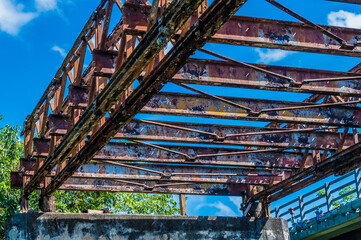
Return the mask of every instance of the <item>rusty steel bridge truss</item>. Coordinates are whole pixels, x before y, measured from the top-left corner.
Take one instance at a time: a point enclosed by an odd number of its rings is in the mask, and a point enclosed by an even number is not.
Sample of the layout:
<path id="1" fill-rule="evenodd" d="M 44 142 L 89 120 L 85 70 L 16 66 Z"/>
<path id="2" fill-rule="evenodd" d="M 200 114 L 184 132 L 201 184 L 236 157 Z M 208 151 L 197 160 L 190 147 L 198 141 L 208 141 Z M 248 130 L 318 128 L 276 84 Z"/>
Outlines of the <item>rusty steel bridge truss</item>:
<path id="1" fill-rule="evenodd" d="M 361 94 L 361 67 L 356 67 L 347 72 L 330 71 L 243 63 L 202 47 L 207 43 L 247 46 L 357 57 L 361 57 L 361 30 L 315 24 L 273 0 L 266 0 L 301 22 L 292 22 L 234 15 L 245 4 L 247 0 L 215 0 L 210 4 L 205 0 L 153 0 L 152 4 L 145 0 L 103 0 L 87 22 L 61 66 L 33 111 L 24 122 L 24 157 L 20 163 L 20 170 L 11 174 L 12 186 L 22 189 L 22 209 L 27 210 L 27 198 L 36 189 L 41 190 L 41 201 L 45 201 L 57 190 L 162 193 L 244 196 L 244 214 L 253 215 L 252 210 L 262 204 L 262 215 L 268 216 L 267 204 L 333 174 L 343 174 L 360 166 L 361 145 L 358 130 L 361 126 L 361 110 L 359 106 Z M 308 98 L 300 102 L 249 98 L 215 95 L 200 89 L 202 85 L 213 86 L 221 93 L 230 90 L 252 89 L 311 94 Z M 110 30 L 111 17 L 115 11 L 121 12 L 120 21 Z M 210 59 L 189 58 L 196 51 L 208 55 Z M 168 83 L 176 90 L 170 92 L 160 91 Z M 359 0 L 332 0 L 346 3 L 361 4 Z M 266 122 L 263 127 L 251 126 L 257 121 Z M 230 119 L 237 124 L 229 125 Z"/>

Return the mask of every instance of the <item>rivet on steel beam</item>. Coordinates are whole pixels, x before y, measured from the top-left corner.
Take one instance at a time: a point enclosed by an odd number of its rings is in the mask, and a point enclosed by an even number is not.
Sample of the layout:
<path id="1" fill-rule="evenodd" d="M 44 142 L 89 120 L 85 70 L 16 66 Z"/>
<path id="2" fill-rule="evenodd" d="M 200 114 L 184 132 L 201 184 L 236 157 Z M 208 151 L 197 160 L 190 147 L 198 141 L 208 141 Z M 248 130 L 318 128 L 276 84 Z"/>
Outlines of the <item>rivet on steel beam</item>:
<path id="1" fill-rule="evenodd" d="M 161 174 L 161 178 L 171 178 L 172 174 L 171 172 L 164 172 Z"/>
<path id="2" fill-rule="evenodd" d="M 196 157 L 194 156 L 188 156 L 190 157 L 186 157 L 186 161 L 193 161 L 193 163 L 196 159 Z"/>
<path id="3" fill-rule="evenodd" d="M 221 137 L 217 135 L 216 135 L 214 139 L 214 141 L 221 142 L 223 142 L 225 139 L 225 137 Z"/>
<path id="4" fill-rule="evenodd" d="M 340 49 L 349 50 L 353 50 L 356 46 L 357 45 L 350 44 L 346 42 L 343 42 L 341 45 Z"/>
<path id="5" fill-rule="evenodd" d="M 153 190 L 154 187 L 152 186 L 144 185 L 144 189 L 147 190 Z"/>
<path id="6" fill-rule="evenodd" d="M 259 117 L 260 113 L 261 112 L 257 112 L 251 111 L 253 112 L 248 112 L 248 116 L 253 117 Z"/>
<path id="7" fill-rule="evenodd" d="M 296 87 L 300 88 L 303 84 L 302 82 L 298 82 L 294 81 L 295 82 L 290 82 L 290 87 Z"/>

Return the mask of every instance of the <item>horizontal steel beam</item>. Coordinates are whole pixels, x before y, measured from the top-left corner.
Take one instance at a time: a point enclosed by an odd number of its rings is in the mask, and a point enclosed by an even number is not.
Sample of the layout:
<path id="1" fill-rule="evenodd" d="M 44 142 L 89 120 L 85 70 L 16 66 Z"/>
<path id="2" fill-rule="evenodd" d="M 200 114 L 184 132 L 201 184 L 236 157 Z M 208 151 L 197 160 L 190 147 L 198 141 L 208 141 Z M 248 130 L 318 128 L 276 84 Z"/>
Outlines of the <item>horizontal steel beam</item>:
<path id="1" fill-rule="evenodd" d="M 357 127 L 361 127 L 361 122 L 360 107 L 335 106 L 311 108 L 303 108 L 306 106 L 311 106 L 316 104 L 309 103 L 253 99 L 230 97 L 223 97 L 225 99 L 246 107 L 258 112 L 267 109 L 271 109 L 295 107 L 300 107 L 294 110 L 283 110 L 266 112 L 253 116 L 244 110 L 210 97 L 202 95 L 171 93 L 167 93 L 163 92 L 153 97 L 142 110 L 141 113 L 166 115 L 191 116 L 225 119 L 236 119 L 240 120 L 284 122 L 289 123 L 303 123 L 307 124 Z"/>
<path id="2" fill-rule="evenodd" d="M 330 150 L 338 149 L 341 139 L 343 133 L 324 130 L 319 132 L 315 129 L 280 129 L 226 125 L 212 124 L 201 124 L 182 122 L 152 121 L 134 119 L 122 129 L 113 137 L 114 139 L 137 140 L 164 142 L 187 143 L 247 146 L 285 148 L 314 149 L 321 149 Z M 49 115 L 48 133 L 55 135 L 62 135 L 66 134 L 68 127 L 67 118 L 60 115 Z M 354 138 L 353 134 L 348 134 L 344 143 L 345 148 L 354 144 Z"/>
<path id="3" fill-rule="evenodd" d="M 254 151 L 248 150 L 221 148 L 216 148 L 163 145 L 160 145 L 175 152 L 173 152 L 170 152 L 145 145 L 129 144 L 118 144 L 110 143 L 101 150 L 94 158 L 105 160 L 110 159 L 118 161 L 151 162 L 156 162 L 170 164 L 187 164 L 195 167 L 200 166 L 218 166 L 251 167 L 249 168 L 255 167 L 254 171 L 265 169 L 269 170 L 273 168 L 282 169 L 291 169 L 298 168 L 302 161 L 303 154 L 299 153 L 265 150 Z M 194 158 L 191 161 L 176 153 L 177 152 L 181 152 Z M 312 165 L 312 158 L 310 155 L 306 161 L 308 165 Z"/>
<path id="4" fill-rule="evenodd" d="M 324 35 L 319 31 L 308 25 L 303 23 L 287 21 L 241 16 L 233 16 L 208 42 L 216 43 L 267 48 L 275 48 L 287 50 L 339 55 L 361 57 L 361 48 L 357 46 L 354 50 L 340 49 L 341 45 L 331 38 Z M 150 7 L 142 7 L 131 4 L 125 4 L 122 11 L 128 13 L 124 18 L 124 27 L 134 31 L 128 33 L 142 34 L 146 28 Z M 354 44 L 360 39 L 361 29 L 355 29 L 331 26 L 323 25 L 319 25 L 342 38 L 349 44 Z M 192 22 L 197 21 L 194 15 Z"/>
<path id="5" fill-rule="evenodd" d="M 148 188 L 140 186 L 130 184 L 126 184 L 116 183 L 108 181 L 102 180 L 86 180 L 74 179 L 70 178 L 67 182 L 60 186 L 59 190 L 91 191 L 121 192 L 146 193 L 171 194 L 178 194 L 201 195 L 207 195 L 230 196 L 239 196 L 243 195 L 247 188 L 243 185 L 235 184 L 192 184 L 184 186 L 178 186 L 160 187 Z"/>
<path id="6" fill-rule="evenodd" d="M 91 178 L 69 178 L 66 182 L 59 187 L 58 190 L 88 191 L 113 192 L 124 192 L 147 193 L 170 194 L 180 194 L 203 195 L 239 196 L 243 196 L 249 186 L 245 184 L 234 184 L 230 183 L 224 184 L 210 184 L 183 182 L 173 183 L 175 182 L 143 181 L 133 181 L 101 179 Z M 23 185 L 23 174 L 19 172 L 11 172 L 11 188 L 21 188 Z M 41 183 L 38 189 L 43 187 Z"/>
<path id="7" fill-rule="evenodd" d="M 287 129 L 277 129 L 284 132 L 272 133 L 275 129 L 260 128 L 254 127 L 235 126 L 211 124 L 198 124 L 182 122 L 144 121 L 135 119 L 124 127 L 119 133 L 115 135 L 115 138 L 130 140 L 138 140 L 164 142 L 193 143 L 202 144 L 210 144 L 244 146 L 271 147 L 282 148 L 317 149 L 325 149 L 329 150 L 339 148 L 342 133 L 327 131 L 314 131 L 302 132 L 301 128 L 298 132 L 287 132 Z M 347 147 L 354 144 L 354 135 L 348 134 L 345 141 L 344 146 Z M 267 134 L 253 135 L 257 133 L 267 132 Z M 191 132 L 192 129 L 196 131 L 203 131 L 201 132 Z M 245 134 L 238 137 L 237 134 Z M 214 135 L 206 134 L 213 133 Z M 187 128 L 186 130 L 181 128 Z"/>
<path id="8" fill-rule="evenodd" d="M 72 174 L 72 178 L 119 180 L 130 181 L 150 181 L 173 182 L 211 183 L 216 184 L 225 184 L 229 183 L 236 184 L 255 184 L 268 185 L 273 178 L 275 182 L 279 182 L 284 178 L 290 176 L 291 172 L 289 171 L 271 170 L 222 167 L 206 167 L 182 164 L 165 164 L 149 163 L 145 164 L 137 163 L 123 163 L 108 161 L 98 161 L 80 166 L 78 170 Z M 32 161 L 25 162 L 26 160 L 23 163 L 24 169 L 23 176 L 32 176 L 35 172 L 30 168 L 34 168 L 36 162 Z M 55 176 L 55 169 L 46 176 Z"/>
<path id="9" fill-rule="evenodd" d="M 234 87 L 282 91 L 330 95 L 361 96 L 361 75 L 359 79 L 338 81 L 320 82 L 315 82 L 301 85 L 300 87 L 290 85 L 288 81 L 256 71 L 250 68 L 224 61 L 192 59 L 189 59 L 187 64 L 173 77 L 172 82 L 215 86 Z M 348 72 L 341 72 L 312 69 L 276 66 L 257 64 L 253 65 L 291 78 L 300 83 L 307 79 L 338 78 L 343 77 L 354 76 L 356 75 Z"/>
<path id="10" fill-rule="evenodd" d="M 318 53 L 360 57 L 361 55 L 360 47 L 357 47 L 353 50 L 340 49 L 341 45 L 331 38 L 324 35 L 319 31 L 303 23 L 258 18 L 241 16 L 236 16 L 223 27 L 209 42 L 246 46 L 269 48 L 275 48 L 294 51 L 311 52 Z M 348 28 L 320 25 L 324 28 L 342 38 L 349 44 L 355 44 L 361 34 L 361 30 Z"/>
<path id="11" fill-rule="evenodd" d="M 255 167 L 259 169 L 266 168 L 291 169 L 299 168 L 303 157 L 303 153 L 287 152 L 277 151 L 268 149 L 256 151 L 238 149 L 224 148 L 215 148 L 191 146 L 157 145 L 170 150 L 174 152 L 172 152 L 155 148 L 150 146 L 133 143 L 119 143 L 111 142 L 100 150 L 93 158 L 95 160 L 108 160 L 122 162 L 137 162 L 152 163 L 175 164 L 200 165 L 214 166 Z M 34 157 L 44 158 L 47 156 L 49 148 L 49 141 L 42 139 L 34 139 Z M 312 165 L 312 158 L 310 154 L 306 161 L 306 167 Z M 191 160 L 175 152 L 180 152 L 194 158 Z M 220 155 L 222 154 L 229 154 L 227 155 Z"/>

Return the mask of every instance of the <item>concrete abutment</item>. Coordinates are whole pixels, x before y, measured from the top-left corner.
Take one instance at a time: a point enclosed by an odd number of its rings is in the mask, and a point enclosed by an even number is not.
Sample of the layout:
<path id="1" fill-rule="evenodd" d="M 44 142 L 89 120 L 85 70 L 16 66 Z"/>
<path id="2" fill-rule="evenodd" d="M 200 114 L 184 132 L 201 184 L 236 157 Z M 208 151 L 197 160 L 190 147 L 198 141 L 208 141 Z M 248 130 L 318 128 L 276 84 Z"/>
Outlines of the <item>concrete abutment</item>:
<path id="1" fill-rule="evenodd" d="M 158 239 L 162 240 L 171 239 L 244 239 L 251 240 L 255 239 L 268 240 L 289 240 L 288 226 L 286 220 L 279 218 L 257 218 L 235 217 L 201 217 L 179 216 L 137 215 L 101 214 L 73 214 L 29 212 L 15 214 L 7 223 L 6 235 L 7 239 L 31 240 L 34 239 L 48 240 L 83 239 L 101 240 L 110 239 L 114 240 L 127 239 Z"/>

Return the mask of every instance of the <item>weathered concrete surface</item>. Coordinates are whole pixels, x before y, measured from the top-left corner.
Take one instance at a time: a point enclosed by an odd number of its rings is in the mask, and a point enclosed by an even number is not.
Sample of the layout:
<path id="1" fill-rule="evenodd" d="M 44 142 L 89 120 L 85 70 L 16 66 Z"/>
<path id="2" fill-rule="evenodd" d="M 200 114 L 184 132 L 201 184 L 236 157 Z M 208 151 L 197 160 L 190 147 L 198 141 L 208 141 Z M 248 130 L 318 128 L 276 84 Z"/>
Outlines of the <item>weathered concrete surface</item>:
<path id="1" fill-rule="evenodd" d="M 171 216 L 139 215 L 92 214 L 70 214 L 48 213 L 27 213 L 17 214 L 7 222 L 7 239 L 32 239 L 47 240 L 84 239 L 101 240 L 110 239 L 114 240 L 127 239 L 160 239 L 158 240 L 177 239 L 244 239 L 251 240 L 255 239 L 268 240 L 278 240 L 289 239 L 288 226 L 285 220 L 278 218 L 263 218 L 259 219 L 249 218 L 225 217 L 193 217 Z"/>

